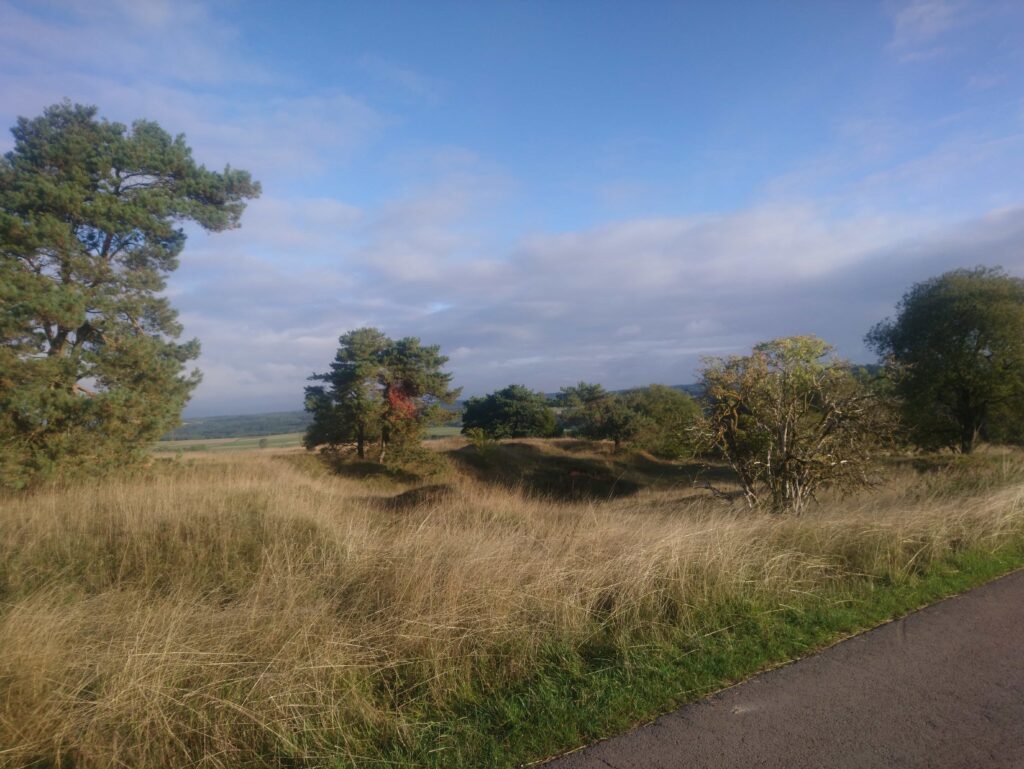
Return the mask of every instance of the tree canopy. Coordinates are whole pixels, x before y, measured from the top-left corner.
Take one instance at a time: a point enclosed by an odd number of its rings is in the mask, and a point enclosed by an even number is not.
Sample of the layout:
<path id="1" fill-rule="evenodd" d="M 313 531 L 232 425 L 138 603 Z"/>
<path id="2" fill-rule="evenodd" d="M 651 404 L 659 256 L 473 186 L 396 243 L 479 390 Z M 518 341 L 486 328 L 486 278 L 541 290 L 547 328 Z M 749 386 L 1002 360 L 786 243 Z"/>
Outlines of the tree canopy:
<path id="1" fill-rule="evenodd" d="M 305 436 L 305 445 L 310 449 L 323 445 L 335 447 L 346 444 L 355 444 L 358 457 L 364 458 L 366 443 L 375 442 L 379 445 L 378 459 L 383 462 L 390 444 L 413 444 L 421 438 L 424 425 L 438 416 L 440 404 L 453 403 L 460 391 L 450 387 L 452 375 L 442 370 L 449 359 L 440 353 L 439 346 L 424 346 L 415 336 L 392 340 L 376 328 L 362 328 L 343 334 L 339 339 L 339 348 L 328 372 L 312 375 L 309 379 L 324 383 L 306 387 L 306 409 L 314 416 Z"/>
<path id="2" fill-rule="evenodd" d="M 308 449 L 327 444 L 355 443 L 359 458 L 364 458 L 366 442 L 379 440 L 384 407 L 380 384 L 383 372 L 385 350 L 394 343 L 376 328 L 362 328 L 343 334 L 339 339 L 339 347 L 328 372 L 311 375 L 310 380 L 325 384 L 306 387 L 306 409 L 315 416 L 304 437 L 304 442 Z"/>
<path id="3" fill-rule="evenodd" d="M 566 430 L 577 436 L 599 440 L 612 440 L 617 451 L 624 443 L 664 458 L 677 458 L 692 451 L 692 426 L 700 410 L 697 404 L 684 392 L 662 385 L 653 385 L 620 393 L 607 392 L 601 385 L 581 381 L 576 385 L 562 388 L 557 401 L 562 408 L 561 418 Z"/>
<path id="4" fill-rule="evenodd" d="M 703 377 L 708 409 L 700 427 L 709 447 L 721 453 L 736 471 L 750 505 L 766 505 L 775 510 L 799 510 L 825 485 L 847 488 L 868 482 L 866 472 L 871 449 L 891 431 L 886 413 L 875 392 L 854 376 L 847 362 L 830 357 L 834 348 L 814 336 L 782 338 L 757 345 L 751 355 L 706 359 Z"/>
<path id="5" fill-rule="evenodd" d="M 153 122 L 139 120 L 130 127 L 97 118 L 97 108 L 64 102 L 47 108 L 39 118 L 19 118 L 13 130 L 14 148 L 0 161 L 0 436 L 4 461 L 0 483 L 17 487 L 58 470 L 86 469 L 91 472 L 139 459 L 148 443 L 175 426 L 199 375 L 184 368 L 200 352 L 197 340 L 178 343 L 181 327 L 167 298 L 160 296 L 167 274 L 176 269 L 186 238 L 182 225 L 190 221 L 211 232 L 238 227 L 246 200 L 258 196 L 261 187 L 246 172 L 229 168 L 216 173 L 195 162 L 182 134 L 174 138 Z"/>
<path id="6" fill-rule="evenodd" d="M 599 384 L 581 381 L 575 385 L 561 388 L 556 401 L 561 408 L 561 420 L 566 431 L 573 435 L 596 440 L 612 440 L 616 450 L 632 438 L 638 426 L 636 413 L 626 406 L 625 401 L 614 393 L 608 392 Z"/>
<path id="7" fill-rule="evenodd" d="M 621 396 L 626 409 L 635 415 L 629 440 L 635 448 L 641 449 L 661 458 L 675 459 L 693 454 L 695 443 L 694 427 L 700 415 L 700 408 L 696 401 L 686 393 L 676 388 L 657 384 L 628 391 Z"/>
<path id="8" fill-rule="evenodd" d="M 462 433 L 467 433 L 477 429 L 489 438 L 551 437 L 556 433 L 557 427 L 554 414 L 548 403 L 547 397 L 542 393 L 532 391 L 522 385 L 513 384 L 486 396 L 469 398 L 464 405 Z"/>
<path id="9" fill-rule="evenodd" d="M 1017 440 L 1024 416 L 1024 280 L 1010 276 L 997 267 L 954 270 L 914 285 L 902 298 L 895 318 L 878 323 L 867 335 L 867 343 L 882 357 L 886 370 L 903 405 L 903 418 L 913 440 L 924 448 L 952 447 L 969 454 L 979 440 Z"/>

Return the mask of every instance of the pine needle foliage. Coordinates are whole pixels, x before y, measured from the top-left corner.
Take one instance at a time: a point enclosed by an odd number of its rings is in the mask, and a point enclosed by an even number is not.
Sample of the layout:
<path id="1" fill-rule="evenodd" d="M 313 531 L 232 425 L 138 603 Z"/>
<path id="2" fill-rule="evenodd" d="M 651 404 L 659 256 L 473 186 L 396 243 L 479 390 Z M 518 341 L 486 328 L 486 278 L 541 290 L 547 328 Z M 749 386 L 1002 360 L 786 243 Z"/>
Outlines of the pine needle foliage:
<path id="1" fill-rule="evenodd" d="M 338 349 L 328 372 L 311 374 L 309 380 L 322 383 L 306 386 L 306 409 L 314 418 L 303 439 L 307 448 L 326 447 L 333 449 L 354 444 L 358 458 L 364 458 L 368 443 L 375 442 L 379 448 L 377 460 L 384 462 L 391 446 L 408 448 L 418 446 L 425 425 L 440 418 L 441 404 L 452 404 L 462 391 L 451 387 L 452 374 L 442 370 L 448 360 L 437 345 L 423 345 L 416 336 L 393 340 L 376 328 L 360 328 L 340 336 Z"/>
<path id="2" fill-rule="evenodd" d="M 12 131 L 15 143 L 0 164 L 0 485 L 17 488 L 59 473 L 95 473 L 142 459 L 148 444 L 175 426 L 200 374 L 184 370 L 199 353 L 198 341 L 177 342 L 182 329 L 167 298 L 160 296 L 167 275 L 176 268 L 186 237 L 181 225 L 190 221 L 211 232 L 237 228 L 247 200 L 261 191 L 248 173 L 228 167 L 220 174 L 196 163 L 182 135 L 173 137 L 153 122 L 138 120 L 131 127 L 97 118 L 97 108 L 64 102 L 47 108 L 39 118 L 20 118 Z"/>

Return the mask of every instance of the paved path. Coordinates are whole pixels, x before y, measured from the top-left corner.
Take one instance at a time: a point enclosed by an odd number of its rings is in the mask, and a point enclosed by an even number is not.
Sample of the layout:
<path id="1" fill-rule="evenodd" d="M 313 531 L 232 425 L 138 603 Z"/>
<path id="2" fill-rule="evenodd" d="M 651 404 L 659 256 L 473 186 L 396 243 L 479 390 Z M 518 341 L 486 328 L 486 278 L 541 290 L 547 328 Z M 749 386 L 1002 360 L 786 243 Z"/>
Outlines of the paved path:
<path id="1" fill-rule="evenodd" d="M 769 672 L 665 716 L 641 728 L 545 764 L 544 769 L 741 769 L 760 767 L 787 769 L 870 769 L 876 767 L 947 769 L 1024 769 L 1024 570 L 1010 575 L 833 646 L 819 654 Z"/>

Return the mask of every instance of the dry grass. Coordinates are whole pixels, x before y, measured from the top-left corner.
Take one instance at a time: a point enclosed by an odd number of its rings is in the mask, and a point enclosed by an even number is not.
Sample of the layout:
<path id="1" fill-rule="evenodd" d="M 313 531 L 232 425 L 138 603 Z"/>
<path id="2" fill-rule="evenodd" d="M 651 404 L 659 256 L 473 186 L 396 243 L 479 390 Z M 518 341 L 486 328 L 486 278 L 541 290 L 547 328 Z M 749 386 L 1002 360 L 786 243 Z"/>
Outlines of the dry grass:
<path id="1" fill-rule="evenodd" d="M 302 471 L 282 453 L 222 454 L 163 465 L 140 477 L 87 487 L 50 490 L 0 501 L 0 763 L 12 767 L 227 767 L 357 763 L 387 744 L 411 739 L 423 707 L 445 703 L 483 678 L 497 688 L 527 673 L 536 652 L 552 644 L 580 644 L 598 634 L 625 642 L 656 640 L 661 633 L 702 632 L 705 609 L 743 598 L 784 605 L 791 596 L 867 575 L 898 580 L 957 548 L 1001 546 L 1024 535 L 1024 497 L 1019 456 L 1007 454 L 989 466 L 989 479 L 957 491 L 957 474 L 921 477 L 911 468 L 897 468 L 883 491 L 857 499 L 831 502 L 800 518 L 774 519 L 667 488 L 606 502 L 554 503 L 457 476 L 449 493 L 404 510 L 381 504 L 386 488 Z"/>

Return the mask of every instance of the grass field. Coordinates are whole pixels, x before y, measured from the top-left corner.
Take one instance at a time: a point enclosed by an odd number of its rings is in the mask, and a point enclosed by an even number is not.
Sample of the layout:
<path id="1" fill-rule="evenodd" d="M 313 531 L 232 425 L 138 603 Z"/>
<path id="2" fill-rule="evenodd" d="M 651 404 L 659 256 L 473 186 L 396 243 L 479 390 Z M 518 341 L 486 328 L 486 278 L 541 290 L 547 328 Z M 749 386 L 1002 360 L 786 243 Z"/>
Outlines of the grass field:
<path id="1" fill-rule="evenodd" d="M 205 439 L 167 440 L 154 444 L 153 450 L 159 452 L 172 452 L 243 451 L 264 448 L 289 448 L 301 446 L 303 433 L 288 433 L 257 437 L 248 437 Z M 266 444 L 260 446 L 262 440 Z"/>
<path id="2" fill-rule="evenodd" d="M 431 443 L 448 468 L 427 485 L 335 475 L 302 450 L 226 451 L 157 457 L 148 469 L 118 480 L 0 498 L 0 767 L 514 767 L 582 744 L 840 637 L 1000 574 L 1024 562 L 1024 457 L 1014 451 L 989 452 L 967 459 L 890 459 L 879 466 L 879 489 L 855 498 L 826 500 L 802 517 L 769 516 L 711 497 L 699 487 L 708 476 L 727 489 L 722 468 L 666 463 L 577 441 L 519 441 L 478 448 L 453 438 Z"/>
<path id="3" fill-rule="evenodd" d="M 154 444 L 153 450 L 159 452 L 173 452 L 242 451 L 273 448 L 289 448 L 301 446 L 303 433 L 297 432 L 255 437 L 248 437 L 202 439 L 166 440 Z M 452 437 L 460 435 L 460 428 L 449 426 L 433 426 L 426 429 L 426 438 L 431 439 Z M 261 440 L 265 442 L 261 447 Z"/>

